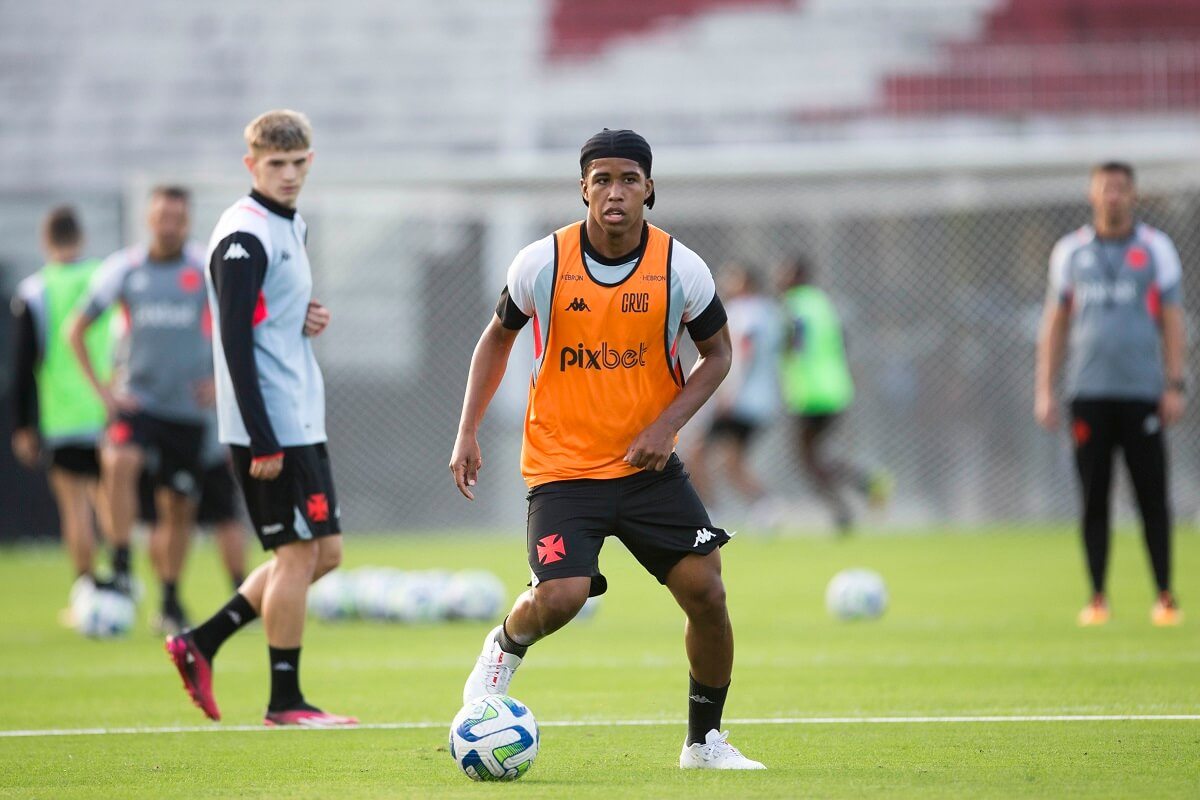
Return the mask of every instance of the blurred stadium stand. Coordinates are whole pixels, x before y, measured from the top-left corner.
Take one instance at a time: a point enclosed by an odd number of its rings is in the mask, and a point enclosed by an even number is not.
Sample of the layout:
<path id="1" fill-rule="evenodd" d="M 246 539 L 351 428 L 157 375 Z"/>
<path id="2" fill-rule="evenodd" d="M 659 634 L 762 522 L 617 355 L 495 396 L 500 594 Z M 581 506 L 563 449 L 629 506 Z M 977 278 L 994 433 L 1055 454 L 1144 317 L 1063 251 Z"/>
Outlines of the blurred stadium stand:
<path id="1" fill-rule="evenodd" d="M 577 145 L 600 126 L 638 128 L 654 145 L 661 203 L 650 216 L 718 267 L 735 258 L 766 269 L 796 250 L 813 253 L 847 318 L 860 398 L 842 435 L 848 447 L 897 473 L 899 497 L 891 519 L 903 524 L 1063 518 L 1075 509 L 1066 443 L 1038 431 L 1031 417 L 1033 337 L 1049 250 L 1057 237 L 1089 219 L 1082 192 L 1090 161 L 1125 156 L 1144 168 L 1145 218 L 1173 235 L 1188 267 L 1200 263 L 1200 172 L 1194 154 L 1200 123 L 1200 4 L 1149 0 L 665 0 L 388 3 L 369 0 L 178 4 L 0 1 L 0 260 L 12 266 L 5 288 L 38 266 L 36 223 L 50 203 L 69 200 L 80 205 L 97 256 L 138 235 L 145 189 L 158 179 L 184 180 L 197 189 L 196 235 L 203 240 L 220 210 L 246 189 L 240 131 L 252 115 L 273 106 L 305 109 L 316 125 L 318 164 L 300 208 L 309 220 L 318 294 L 334 310 L 335 322 L 319 345 L 329 385 L 332 450 L 350 529 L 523 525 L 523 486 L 515 472 L 528 357 L 524 342 L 486 429 L 484 490 L 477 504 L 461 503 L 445 473 L 469 356 L 516 249 L 583 213 L 575 189 Z M 1173 440 L 1177 508 L 1188 515 L 1200 508 L 1200 432 L 1194 409 Z M 781 428 L 758 449 L 758 463 L 780 494 L 804 495 Z M 801 507 L 797 520 L 820 521 Z"/>

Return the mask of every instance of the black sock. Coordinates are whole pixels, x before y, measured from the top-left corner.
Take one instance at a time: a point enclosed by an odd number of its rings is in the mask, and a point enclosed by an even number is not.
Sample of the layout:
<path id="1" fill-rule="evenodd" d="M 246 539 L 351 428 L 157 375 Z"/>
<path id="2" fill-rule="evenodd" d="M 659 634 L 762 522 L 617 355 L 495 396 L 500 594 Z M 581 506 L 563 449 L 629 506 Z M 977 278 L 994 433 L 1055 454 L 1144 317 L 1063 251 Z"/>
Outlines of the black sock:
<path id="1" fill-rule="evenodd" d="M 271 671 L 271 695 L 268 711 L 274 712 L 303 709 L 316 710 L 305 702 L 299 687 L 299 674 L 300 648 L 289 649 L 269 647 Z"/>
<path id="2" fill-rule="evenodd" d="M 507 653 L 523 659 L 528 649 L 528 645 L 522 645 L 511 639 L 507 632 L 506 627 L 507 617 L 506 617 L 497 636 L 497 640 L 502 650 Z"/>
<path id="3" fill-rule="evenodd" d="M 173 581 L 164 581 L 162 584 L 162 607 L 164 611 L 173 612 L 179 608 L 177 593 L 177 583 Z"/>
<path id="4" fill-rule="evenodd" d="M 689 674 L 688 734 L 687 745 L 703 743 L 709 730 L 719 730 L 724 706 L 729 686 L 718 688 L 706 686 L 698 682 Z"/>
<path id="5" fill-rule="evenodd" d="M 121 545 L 114 547 L 112 555 L 112 568 L 114 575 L 119 576 L 128 575 L 130 571 L 130 549 L 129 545 Z"/>
<path id="6" fill-rule="evenodd" d="M 257 617 L 257 613 L 243 595 L 235 593 L 232 599 L 215 614 L 202 624 L 190 632 L 196 645 L 207 659 L 211 660 L 225 640 L 241 628 Z"/>

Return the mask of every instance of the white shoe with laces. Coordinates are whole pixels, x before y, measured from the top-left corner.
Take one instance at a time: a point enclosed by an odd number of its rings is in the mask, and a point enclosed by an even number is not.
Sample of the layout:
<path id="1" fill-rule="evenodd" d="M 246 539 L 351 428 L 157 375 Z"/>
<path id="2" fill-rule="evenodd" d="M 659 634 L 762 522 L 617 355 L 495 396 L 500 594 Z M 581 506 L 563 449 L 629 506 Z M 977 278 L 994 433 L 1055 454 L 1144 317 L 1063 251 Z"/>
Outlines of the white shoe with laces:
<path id="1" fill-rule="evenodd" d="M 502 627 L 496 626 L 485 638 L 482 651 L 464 686 L 463 693 L 464 704 L 484 695 L 506 695 L 514 672 L 522 662 L 522 658 L 502 650 L 498 641 L 498 635 Z"/>
<path id="2" fill-rule="evenodd" d="M 680 756 L 680 768 L 685 769 L 757 770 L 767 768 L 761 763 L 747 758 L 735 747 L 728 743 L 728 731 L 718 731 L 714 729 L 706 734 L 705 742 L 689 745 L 685 743 Z"/>

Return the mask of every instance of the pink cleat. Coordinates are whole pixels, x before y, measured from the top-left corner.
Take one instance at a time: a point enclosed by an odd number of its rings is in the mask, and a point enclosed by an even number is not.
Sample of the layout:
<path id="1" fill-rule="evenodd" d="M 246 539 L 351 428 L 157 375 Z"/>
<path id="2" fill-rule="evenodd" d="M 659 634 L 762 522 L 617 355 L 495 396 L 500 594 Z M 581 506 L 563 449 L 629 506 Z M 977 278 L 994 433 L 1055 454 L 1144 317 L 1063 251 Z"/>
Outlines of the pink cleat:
<path id="1" fill-rule="evenodd" d="M 220 713 L 212 689 L 212 671 L 208 660 L 196 646 L 190 634 L 184 633 L 166 638 L 165 649 L 182 677 L 184 687 L 195 705 L 203 711 L 208 718 L 214 721 L 220 721 Z"/>
<path id="2" fill-rule="evenodd" d="M 268 727 L 289 726 L 297 726 L 313 728 L 332 728 L 357 726 L 359 722 L 358 718 L 327 713 L 316 709 L 299 709 L 274 712 L 268 711 L 264 719 L 264 725 Z"/>

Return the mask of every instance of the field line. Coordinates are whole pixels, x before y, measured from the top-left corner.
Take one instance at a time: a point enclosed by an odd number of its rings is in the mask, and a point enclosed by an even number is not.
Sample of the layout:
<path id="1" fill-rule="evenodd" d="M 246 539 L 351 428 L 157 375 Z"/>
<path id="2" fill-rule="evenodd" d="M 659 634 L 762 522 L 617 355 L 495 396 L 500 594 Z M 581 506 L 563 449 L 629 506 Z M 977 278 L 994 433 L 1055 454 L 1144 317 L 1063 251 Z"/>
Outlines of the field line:
<path id="1" fill-rule="evenodd" d="M 1099 715 L 1048 715 L 1039 715 L 844 717 L 734 718 L 725 720 L 726 725 L 736 726 L 779 725 L 839 725 L 1029 723 L 1159 721 L 1200 721 L 1200 714 L 1121 714 Z M 75 736 L 128 735 L 195 733 L 264 732 L 330 730 L 407 730 L 447 728 L 447 722 L 406 722 L 362 724 L 354 728 L 325 729 L 296 727 L 270 728 L 260 725 L 222 725 L 8 730 L 0 730 L 0 738 L 29 738 Z M 679 719 L 663 720 L 629 719 L 625 720 L 551 720 L 538 723 L 542 727 L 634 727 L 686 725 L 686 721 Z"/>

